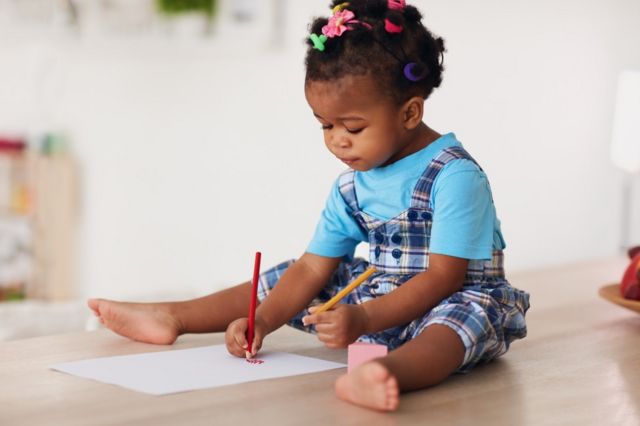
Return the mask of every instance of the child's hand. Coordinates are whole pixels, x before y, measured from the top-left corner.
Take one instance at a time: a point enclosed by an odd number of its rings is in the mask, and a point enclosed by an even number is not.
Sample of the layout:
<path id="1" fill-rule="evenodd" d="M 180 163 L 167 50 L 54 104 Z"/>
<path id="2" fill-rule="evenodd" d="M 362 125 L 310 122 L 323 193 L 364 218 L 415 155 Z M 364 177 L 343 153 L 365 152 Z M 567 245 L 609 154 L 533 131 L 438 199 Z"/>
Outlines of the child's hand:
<path id="1" fill-rule="evenodd" d="M 225 342 L 229 353 L 236 356 L 250 358 L 256 355 L 256 354 L 261 348 L 266 328 L 258 317 L 256 317 L 255 322 L 253 343 L 252 348 L 248 348 L 248 344 L 246 336 L 248 328 L 248 318 L 240 318 L 230 323 L 225 334 Z"/>
<path id="2" fill-rule="evenodd" d="M 368 317 L 362 305 L 343 304 L 339 304 L 331 310 L 317 314 L 313 314 L 319 307 L 311 307 L 309 310 L 311 315 L 304 316 L 302 320 L 304 325 L 316 324 L 317 338 L 330 348 L 343 348 L 354 342 L 357 338 L 366 333 L 368 321 Z"/>

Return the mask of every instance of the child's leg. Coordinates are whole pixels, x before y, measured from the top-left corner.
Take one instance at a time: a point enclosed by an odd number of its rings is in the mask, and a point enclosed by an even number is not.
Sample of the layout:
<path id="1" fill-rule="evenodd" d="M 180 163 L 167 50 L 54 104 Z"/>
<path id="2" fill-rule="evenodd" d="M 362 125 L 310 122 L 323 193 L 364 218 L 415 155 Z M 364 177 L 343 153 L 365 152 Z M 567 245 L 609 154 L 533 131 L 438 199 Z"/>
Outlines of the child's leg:
<path id="1" fill-rule="evenodd" d="M 444 380 L 462 364 L 465 353 L 465 347 L 461 339 L 453 329 L 440 324 L 434 324 L 425 328 L 420 335 L 391 352 L 386 356 L 361 365 L 350 373 L 342 376 L 336 382 L 336 393 L 341 399 L 370 408 L 386 411 L 396 410 L 399 400 L 399 392 L 421 389 L 434 385 Z"/>
<path id="2" fill-rule="evenodd" d="M 251 289 L 250 283 L 247 282 L 200 298 L 178 302 L 152 303 L 136 303 L 120 302 L 102 299 L 89 299 L 88 304 L 103 324 L 114 332 L 137 341 L 158 344 L 172 344 L 180 334 L 189 333 L 220 332 L 226 330 L 228 324 L 235 319 L 246 316 L 248 312 Z"/>

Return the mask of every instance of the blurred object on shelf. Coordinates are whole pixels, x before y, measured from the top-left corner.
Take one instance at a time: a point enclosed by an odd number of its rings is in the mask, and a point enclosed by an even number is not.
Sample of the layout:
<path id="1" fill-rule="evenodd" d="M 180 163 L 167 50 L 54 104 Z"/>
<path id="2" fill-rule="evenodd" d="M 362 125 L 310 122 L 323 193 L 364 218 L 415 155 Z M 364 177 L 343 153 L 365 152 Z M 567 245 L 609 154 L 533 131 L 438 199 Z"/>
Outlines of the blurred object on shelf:
<path id="1" fill-rule="evenodd" d="M 0 136 L 0 300 L 35 298 L 46 300 L 67 300 L 72 297 L 73 285 L 72 263 L 74 258 L 73 243 L 74 236 L 76 199 L 75 166 L 67 152 L 65 139 L 61 134 L 44 134 L 35 144 L 28 145 L 25 139 Z"/>
<path id="2" fill-rule="evenodd" d="M 32 230 L 30 226 L 30 185 L 28 172 L 27 145 L 25 140 L 17 137 L 0 137 L 0 300 L 16 300 L 23 299 L 26 295 L 28 285 L 32 277 L 33 262 L 32 241 Z"/>
<path id="3" fill-rule="evenodd" d="M 181 36 L 205 36 L 211 34 L 213 30 L 213 20 L 217 10 L 217 0 L 156 0 L 156 5 L 163 18 L 164 31 L 172 35 Z"/>
<path id="4" fill-rule="evenodd" d="M 39 149 L 42 154 L 48 156 L 59 154 L 65 154 L 67 150 L 66 141 L 65 137 L 61 134 L 50 133 L 43 135 L 40 140 L 40 144 Z"/>
<path id="5" fill-rule="evenodd" d="M 23 139 L 19 138 L 11 137 L 0 137 L 0 151 L 10 153 L 21 153 L 26 147 L 26 143 Z"/>
<path id="6" fill-rule="evenodd" d="M 185 13 L 202 13 L 211 16 L 215 13 L 216 7 L 216 0 L 157 0 L 156 3 L 160 11 L 169 15 L 177 15 Z"/>
<path id="7" fill-rule="evenodd" d="M 68 152 L 66 140 L 62 134 L 47 133 L 41 140 L 38 154 L 31 157 L 31 165 L 34 193 L 34 204 L 33 223 L 35 236 L 34 251 L 36 268 L 34 270 L 33 283 L 26 296 L 46 300 L 68 300 L 72 298 L 74 289 L 73 262 L 75 255 L 74 248 L 77 202 L 76 196 L 77 192 L 76 169 L 73 159 Z"/>
<path id="8" fill-rule="evenodd" d="M 13 137 L 0 137 L 0 212 L 15 214 L 27 214 L 29 207 L 29 194 L 27 170 L 28 165 L 26 156 L 27 144 L 24 139 Z"/>
<path id="9" fill-rule="evenodd" d="M 44 41 L 69 40 L 78 37 L 91 39 L 128 38 L 132 36 L 153 39 L 163 35 L 180 39 L 212 39 L 212 33 L 232 43 L 244 42 L 259 49 L 266 47 L 279 47 L 284 44 L 286 37 L 287 0 L 72 0 L 0 0 L 0 37 L 15 38 L 38 38 Z"/>
<path id="10" fill-rule="evenodd" d="M 249 22 L 255 18 L 258 12 L 257 0 L 235 0 L 232 5 L 232 16 L 236 21 L 241 22 Z"/>
<path id="11" fill-rule="evenodd" d="M 128 35 L 143 34 L 149 32 L 153 27 L 156 14 L 154 0 L 82 0 L 80 6 L 81 10 L 80 14 L 82 23 L 83 33 L 95 33 L 109 35 Z"/>
<path id="12" fill-rule="evenodd" d="M 33 233 L 28 218 L 15 215 L 10 216 L 0 215 L 0 300 L 20 300 L 26 298 L 27 287 L 32 278 L 33 262 L 33 254 L 32 247 Z"/>

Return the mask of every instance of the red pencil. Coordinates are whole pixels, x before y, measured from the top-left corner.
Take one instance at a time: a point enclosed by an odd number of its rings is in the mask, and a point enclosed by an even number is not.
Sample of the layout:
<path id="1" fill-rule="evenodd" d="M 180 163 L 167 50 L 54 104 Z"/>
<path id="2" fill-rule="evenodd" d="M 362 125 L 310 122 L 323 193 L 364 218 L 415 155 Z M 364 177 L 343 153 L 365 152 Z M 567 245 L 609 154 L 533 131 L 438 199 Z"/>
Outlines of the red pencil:
<path id="1" fill-rule="evenodd" d="M 256 252 L 255 257 L 254 266 L 254 270 L 252 282 L 251 297 L 250 302 L 248 322 L 247 339 L 248 344 L 247 349 L 247 357 L 249 357 L 252 351 L 252 348 L 255 330 L 255 315 L 257 303 L 257 291 L 261 257 L 261 252 Z"/>

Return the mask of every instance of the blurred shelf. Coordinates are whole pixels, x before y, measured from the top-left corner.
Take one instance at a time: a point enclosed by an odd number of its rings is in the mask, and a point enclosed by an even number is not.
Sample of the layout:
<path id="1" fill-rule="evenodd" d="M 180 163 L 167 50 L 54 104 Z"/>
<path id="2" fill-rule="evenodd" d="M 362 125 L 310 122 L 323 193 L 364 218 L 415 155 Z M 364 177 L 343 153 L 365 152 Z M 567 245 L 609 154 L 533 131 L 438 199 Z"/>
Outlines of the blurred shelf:
<path id="1" fill-rule="evenodd" d="M 30 298 L 45 300 L 69 300 L 73 294 L 73 281 L 74 237 L 76 202 L 76 185 L 75 166 L 71 157 L 63 153 L 44 154 L 32 152 L 26 148 L 18 152 L 0 151 L 0 300 L 16 300 Z"/>

